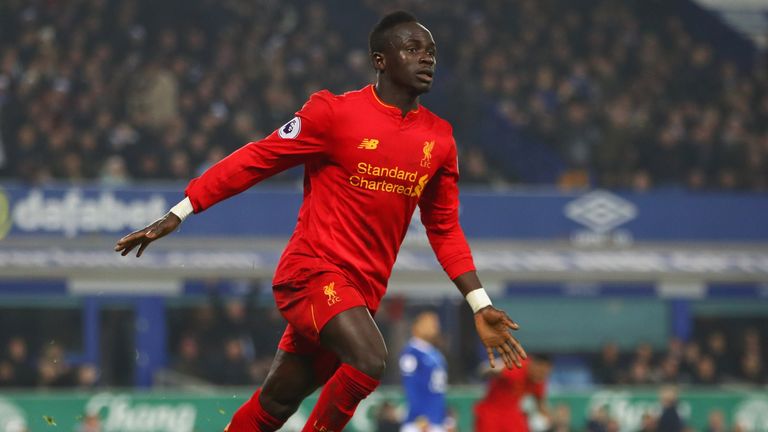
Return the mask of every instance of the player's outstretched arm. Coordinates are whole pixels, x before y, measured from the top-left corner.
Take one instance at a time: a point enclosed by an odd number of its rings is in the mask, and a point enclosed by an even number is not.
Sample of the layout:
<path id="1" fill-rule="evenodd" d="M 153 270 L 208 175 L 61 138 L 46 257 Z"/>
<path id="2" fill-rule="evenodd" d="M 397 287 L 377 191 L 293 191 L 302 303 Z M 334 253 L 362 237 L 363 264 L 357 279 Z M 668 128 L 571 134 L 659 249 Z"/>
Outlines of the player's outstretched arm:
<path id="1" fill-rule="evenodd" d="M 136 256 L 139 258 L 150 243 L 176 230 L 181 223 L 181 218 L 172 212 L 168 212 L 167 214 L 144 228 L 133 232 L 121 238 L 116 244 L 114 250 L 124 256 L 131 252 L 135 247 L 139 246 Z"/>
<path id="2" fill-rule="evenodd" d="M 517 339 L 511 335 L 510 331 L 519 329 L 518 325 L 510 319 L 504 311 L 495 308 L 489 305 L 475 313 L 474 317 L 476 329 L 479 336 L 486 349 L 491 367 L 495 369 L 495 356 L 494 351 L 498 353 L 503 360 L 506 367 L 512 370 L 513 366 L 522 367 L 521 360 L 526 358 L 526 353 Z"/>
<path id="3" fill-rule="evenodd" d="M 148 245 L 152 242 L 176 230 L 185 218 L 194 212 L 193 206 L 189 197 L 187 196 L 162 217 L 144 228 L 133 232 L 121 238 L 116 244 L 114 250 L 124 256 L 131 252 L 137 246 L 139 246 L 136 256 L 140 257 Z"/>
<path id="4" fill-rule="evenodd" d="M 465 297 L 472 308 L 477 333 L 486 349 L 491 368 L 495 368 L 495 352 L 499 354 L 507 368 L 511 369 L 515 366 L 522 367 L 522 361 L 527 355 L 518 340 L 512 336 L 511 331 L 516 330 L 520 327 L 503 311 L 492 306 L 491 302 L 481 284 L 475 270 L 461 274 L 453 280 L 457 287 Z"/>

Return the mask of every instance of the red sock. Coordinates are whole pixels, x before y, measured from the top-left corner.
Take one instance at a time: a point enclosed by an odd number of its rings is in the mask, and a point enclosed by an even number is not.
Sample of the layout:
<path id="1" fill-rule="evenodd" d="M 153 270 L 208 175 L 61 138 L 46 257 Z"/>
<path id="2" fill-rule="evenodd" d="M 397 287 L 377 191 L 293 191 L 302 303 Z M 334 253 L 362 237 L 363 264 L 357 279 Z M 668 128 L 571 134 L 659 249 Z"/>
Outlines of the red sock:
<path id="1" fill-rule="evenodd" d="M 340 432 L 352 417 L 360 401 L 367 397 L 379 385 L 379 381 L 369 376 L 347 364 L 342 364 L 331 378 L 325 384 L 318 401 L 302 431 L 303 432 Z"/>
<path id="2" fill-rule="evenodd" d="M 235 412 L 229 425 L 225 431 L 228 432 L 273 432 L 278 430 L 286 420 L 280 420 L 274 417 L 263 409 L 259 401 L 259 396 L 261 392 L 260 387 L 247 402 L 246 402 Z"/>

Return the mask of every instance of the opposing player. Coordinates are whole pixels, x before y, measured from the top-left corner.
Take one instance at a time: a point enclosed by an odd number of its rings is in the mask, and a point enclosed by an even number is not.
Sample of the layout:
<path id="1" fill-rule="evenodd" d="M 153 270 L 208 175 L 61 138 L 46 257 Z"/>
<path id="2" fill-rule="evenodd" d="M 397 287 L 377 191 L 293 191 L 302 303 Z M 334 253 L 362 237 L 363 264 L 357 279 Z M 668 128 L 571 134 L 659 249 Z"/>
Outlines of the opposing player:
<path id="1" fill-rule="evenodd" d="M 546 402 L 546 382 L 551 371 L 551 361 L 548 356 L 538 355 L 524 360 L 522 368 L 502 370 L 488 369 L 487 373 L 492 377 L 485 397 L 475 405 L 475 430 L 479 432 L 525 432 L 529 431 L 528 418 L 521 406 L 522 400 L 529 395 L 533 396 L 536 402 L 537 413 L 547 419 L 548 413 Z"/>
<path id="2" fill-rule="evenodd" d="M 352 416 L 359 402 L 376 389 L 385 366 L 386 346 L 373 319 L 415 207 L 420 205 L 422 221 L 438 260 L 473 309 L 477 332 L 492 362 L 497 351 L 507 367 L 519 366 L 526 353 L 510 332 L 518 327 L 504 312 L 493 307 L 476 274 L 471 254 L 458 220 L 457 152 L 451 126 L 419 104 L 419 96 L 431 89 L 436 62 L 436 48 L 431 33 L 407 12 L 395 12 L 384 17 L 374 28 L 369 37 L 371 60 L 377 74 L 376 84 L 338 96 L 324 90 L 314 94 L 295 117 L 263 140 L 246 144 L 189 183 L 185 198 L 163 217 L 143 229 L 119 239 L 114 249 L 125 256 L 138 246 L 137 257 L 154 241 L 174 231 L 188 214 L 200 212 L 282 170 L 301 164 L 305 166 L 304 197 L 295 230 L 278 264 L 273 281 L 275 302 L 288 323 L 271 369 L 262 387 L 233 415 L 228 432 L 275 431 L 295 412 L 303 399 L 319 387 L 325 385 L 303 431 L 341 431 Z"/>
<path id="3" fill-rule="evenodd" d="M 445 393 L 447 385 L 447 368 L 446 361 L 443 355 L 434 345 L 440 336 L 440 323 L 437 314 L 433 312 L 423 312 L 416 316 L 412 325 L 412 337 L 405 346 L 399 358 L 399 365 L 408 411 L 401 432 L 445 432 L 453 426 L 447 424 Z"/>

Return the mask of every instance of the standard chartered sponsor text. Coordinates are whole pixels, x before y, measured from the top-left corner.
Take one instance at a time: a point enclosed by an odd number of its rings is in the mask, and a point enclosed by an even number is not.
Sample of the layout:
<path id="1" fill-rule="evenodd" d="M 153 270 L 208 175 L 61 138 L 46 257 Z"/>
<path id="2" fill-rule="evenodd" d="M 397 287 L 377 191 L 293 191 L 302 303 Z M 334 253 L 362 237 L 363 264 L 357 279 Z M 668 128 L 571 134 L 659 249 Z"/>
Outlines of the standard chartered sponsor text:
<path id="1" fill-rule="evenodd" d="M 377 166 L 364 162 L 359 162 L 356 171 L 359 175 L 353 175 L 349 177 L 349 182 L 352 186 L 370 190 L 401 194 L 407 196 L 420 196 L 425 186 L 428 179 L 428 173 L 418 178 L 418 171 L 407 171 L 397 167 L 385 167 Z"/>

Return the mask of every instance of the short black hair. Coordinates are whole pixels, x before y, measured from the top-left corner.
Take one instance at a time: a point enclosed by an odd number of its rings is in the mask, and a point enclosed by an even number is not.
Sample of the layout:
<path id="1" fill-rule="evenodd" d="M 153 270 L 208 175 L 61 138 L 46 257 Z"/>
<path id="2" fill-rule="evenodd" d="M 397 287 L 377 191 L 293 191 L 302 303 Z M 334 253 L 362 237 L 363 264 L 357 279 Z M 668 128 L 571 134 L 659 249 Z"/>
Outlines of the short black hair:
<path id="1" fill-rule="evenodd" d="M 412 14 L 403 10 L 390 13 L 384 16 L 373 28 L 369 36 L 369 49 L 371 53 L 376 52 L 382 52 L 385 48 L 388 42 L 387 37 L 387 32 L 396 26 L 405 23 L 418 22 L 418 19 Z"/>

